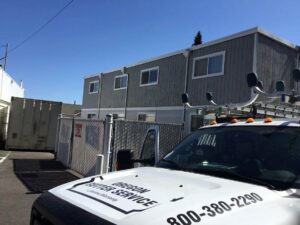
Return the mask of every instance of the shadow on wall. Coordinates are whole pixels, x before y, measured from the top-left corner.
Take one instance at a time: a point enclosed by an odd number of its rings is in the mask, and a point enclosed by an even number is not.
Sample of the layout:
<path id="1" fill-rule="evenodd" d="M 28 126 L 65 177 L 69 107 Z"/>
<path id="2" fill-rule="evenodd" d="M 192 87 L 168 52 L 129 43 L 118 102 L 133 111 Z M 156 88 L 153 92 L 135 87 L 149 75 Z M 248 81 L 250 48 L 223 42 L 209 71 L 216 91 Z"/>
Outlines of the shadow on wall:
<path id="1" fill-rule="evenodd" d="M 16 175 L 24 185 L 28 188 L 29 192 L 26 193 L 31 194 L 42 193 L 50 189 L 62 184 L 78 179 L 77 177 L 67 172 L 65 167 L 59 162 L 54 160 L 47 160 L 25 159 L 14 159 L 13 162 L 14 167 L 14 171 Z"/>

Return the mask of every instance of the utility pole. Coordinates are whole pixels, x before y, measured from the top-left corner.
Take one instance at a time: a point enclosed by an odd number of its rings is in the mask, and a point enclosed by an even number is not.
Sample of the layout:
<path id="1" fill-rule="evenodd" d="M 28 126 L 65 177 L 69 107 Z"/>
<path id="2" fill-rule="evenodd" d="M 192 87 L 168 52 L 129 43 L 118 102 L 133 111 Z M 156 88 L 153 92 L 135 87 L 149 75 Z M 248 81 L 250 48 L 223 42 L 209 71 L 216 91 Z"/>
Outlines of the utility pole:
<path id="1" fill-rule="evenodd" d="M 3 47 L 7 48 L 5 50 L 4 63 L 4 67 L 3 67 L 5 71 L 6 67 L 7 58 L 8 50 L 8 44 L 7 44 Z"/>

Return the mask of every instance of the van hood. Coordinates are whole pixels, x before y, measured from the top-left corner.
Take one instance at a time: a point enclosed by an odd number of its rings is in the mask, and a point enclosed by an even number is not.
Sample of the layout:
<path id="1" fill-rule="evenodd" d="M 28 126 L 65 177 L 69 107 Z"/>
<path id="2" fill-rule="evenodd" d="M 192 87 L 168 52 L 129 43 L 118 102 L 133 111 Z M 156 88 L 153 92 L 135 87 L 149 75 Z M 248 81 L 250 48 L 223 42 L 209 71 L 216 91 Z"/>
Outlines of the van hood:
<path id="1" fill-rule="evenodd" d="M 295 190 L 281 191 L 274 191 L 261 186 L 222 178 L 188 172 L 157 168 L 145 167 L 110 173 L 102 176 L 96 176 L 82 179 L 56 187 L 50 191 L 53 195 L 114 224 L 127 225 L 155 225 L 165 224 L 176 225 L 190 225 L 200 223 L 213 225 L 230 224 L 252 225 L 256 224 L 273 225 L 293 225 L 300 224 L 300 201 Z"/>

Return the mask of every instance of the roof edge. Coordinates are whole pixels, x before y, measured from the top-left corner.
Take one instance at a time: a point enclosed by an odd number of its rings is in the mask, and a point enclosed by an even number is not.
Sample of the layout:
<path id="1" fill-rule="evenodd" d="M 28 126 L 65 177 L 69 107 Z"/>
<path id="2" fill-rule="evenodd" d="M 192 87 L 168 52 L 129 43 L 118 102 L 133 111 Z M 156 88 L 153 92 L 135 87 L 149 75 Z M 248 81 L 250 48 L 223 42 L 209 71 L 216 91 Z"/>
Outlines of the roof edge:
<path id="1" fill-rule="evenodd" d="M 230 35 L 211 41 L 202 44 L 198 46 L 194 46 L 169 53 L 154 57 L 131 64 L 124 66 L 128 68 L 141 65 L 147 63 L 166 58 L 177 55 L 182 54 L 188 50 L 192 50 L 191 51 L 199 49 L 224 42 L 242 37 L 253 34 L 258 33 L 262 34 L 274 40 L 291 48 L 292 48 L 296 49 L 296 45 L 284 39 L 280 38 L 269 32 L 259 27 L 255 27 Z M 84 77 L 85 79 L 103 75 L 113 72 L 120 71 L 125 67 L 121 67 L 119 68 L 111 69 L 111 70 L 100 73 L 95 74 Z"/>

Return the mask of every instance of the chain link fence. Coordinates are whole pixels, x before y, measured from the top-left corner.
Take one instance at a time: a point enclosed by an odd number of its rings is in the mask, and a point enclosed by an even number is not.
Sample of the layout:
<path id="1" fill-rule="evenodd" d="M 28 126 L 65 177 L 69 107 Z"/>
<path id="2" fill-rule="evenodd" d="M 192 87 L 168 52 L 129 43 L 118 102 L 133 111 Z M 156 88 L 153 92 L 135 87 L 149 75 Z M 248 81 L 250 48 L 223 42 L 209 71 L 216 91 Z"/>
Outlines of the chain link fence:
<path id="1" fill-rule="evenodd" d="M 57 140 L 56 148 L 57 159 L 61 162 L 66 166 L 78 172 L 83 175 L 87 176 L 95 174 L 96 160 L 97 154 L 103 154 L 104 128 L 104 121 L 92 120 L 85 120 L 69 118 L 59 118 L 59 130 Z"/>
<path id="2" fill-rule="evenodd" d="M 96 162 L 98 154 L 103 154 L 106 158 L 107 144 L 110 136 L 105 133 L 109 126 L 105 126 L 105 121 L 67 118 L 61 118 L 59 121 L 59 129 L 56 146 L 57 148 L 57 159 L 63 163 L 66 166 L 76 171 L 85 176 L 94 175 L 96 171 Z M 115 170 L 116 155 L 119 149 L 132 149 L 135 158 L 139 158 L 141 149 L 148 129 L 152 126 L 159 126 L 159 131 L 160 157 L 168 153 L 176 144 L 182 140 L 183 136 L 183 127 L 179 124 L 168 124 L 133 121 L 115 120 L 113 124 L 113 132 L 111 142 L 112 151 L 110 167 L 110 171 Z M 104 165 L 108 160 L 104 158 Z"/>
<path id="3" fill-rule="evenodd" d="M 104 134 L 104 121 L 92 120 L 82 120 L 74 119 L 74 127 L 73 144 L 70 168 L 86 176 L 92 175 L 96 174 L 95 173 L 97 154 L 104 154 L 103 150 Z"/>
<path id="4" fill-rule="evenodd" d="M 141 151 L 144 139 L 148 130 L 151 126 L 159 126 L 159 142 L 160 158 L 161 158 L 172 150 L 173 147 L 180 142 L 183 138 L 183 124 L 172 124 L 154 123 L 137 121 L 117 120 L 114 123 L 114 129 L 113 150 L 114 154 L 112 168 L 115 169 L 116 158 L 116 154 L 118 150 L 125 149 L 131 149 L 133 152 L 135 158 L 139 158 Z"/>
<path id="5" fill-rule="evenodd" d="M 58 133 L 58 136 L 56 140 L 56 148 L 57 160 L 58 158 L 60 162 L 67 167 L 69 166 L 69 160 L 71 148 L 72 134 L 72 130 L 73 122 L 72 118 L 59 118 L 58 124 L 59 129 L 57 133 Z"/>

